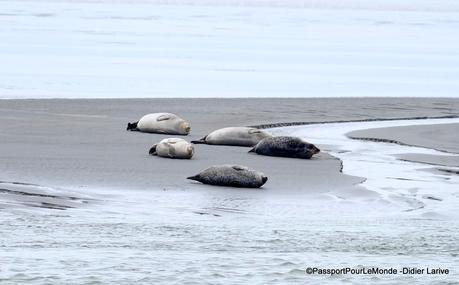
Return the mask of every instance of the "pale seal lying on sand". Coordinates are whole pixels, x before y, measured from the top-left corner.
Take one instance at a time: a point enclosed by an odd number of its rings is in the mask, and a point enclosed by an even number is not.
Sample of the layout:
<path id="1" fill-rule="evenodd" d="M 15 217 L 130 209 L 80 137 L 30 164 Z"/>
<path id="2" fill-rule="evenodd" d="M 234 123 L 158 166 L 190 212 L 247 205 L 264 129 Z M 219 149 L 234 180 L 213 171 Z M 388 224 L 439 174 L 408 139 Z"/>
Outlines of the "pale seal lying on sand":
<path id="1" fill-rule="evenodd" d="M 161 140 L 158 144 L 156 144 L 152 147 L 149 152 L 150 155 L 156 155 L 162 157 L 172 158 L 185 159 L 189 159 L 193 156 L 194 152 L 194 148 L 192 144 L 183 139 L 179 138 L 169 138 Z"/>
<path id="2" fill-rule="evenodd" d="M 267 138 L 262 140 L 251 150 L 248 152 L 254 152 L 261 155 L 274 156 L 289 157 L 298 158 L 309 159 L 315 154 L 319 153 L 320 151 L 316 146 L 307 142 L 300 138 L 296 137 L 282 136 L 275 137 Z"/>
<path id="3" fill-rule="evenodd" d="M 271 137 L 271 135 L 261 130 L 255 128 L 245 127 L 228 127 L 226 128 L 219 129 L 212 132 L 198 141 L 191 141 L 196 144 L 202 143 L 203 144 L 218 145 L 246 146 L 253 146 L 261 140 L 265 138 Z"/>
<path id="4" fill-rule="evenodd" d="M 127 130 L 154 133 L 168 134 L 187 135 L 190 131 L 190 124 L 178 116 L 174 114 L 168 113 L 152 113 L 144 116 L 137 122 L 132 123 L 128 123 Z"/>
<path id="5" fill-rule="evenodd" d="M 244 166 L 234 165 L 220 165 L 216 166 L 213 166 L 204 170 L 197 175 L 186 178 L 193 180 L 206 184 L 222 186 L 239 187 L 254 188 L 258 188 L 265 184 L 268 179 L 263 173 L 250 169 Z"/>

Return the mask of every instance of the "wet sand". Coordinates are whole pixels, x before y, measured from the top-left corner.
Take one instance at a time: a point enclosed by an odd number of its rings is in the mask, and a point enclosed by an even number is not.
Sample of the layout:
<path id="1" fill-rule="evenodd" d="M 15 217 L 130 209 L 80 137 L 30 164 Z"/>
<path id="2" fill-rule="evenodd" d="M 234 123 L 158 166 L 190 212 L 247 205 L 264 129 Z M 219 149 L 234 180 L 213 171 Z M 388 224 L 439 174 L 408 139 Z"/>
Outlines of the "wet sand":
<path id="1" fill-rule="evenodd" d="M 441 126 L 437 125 L 410 126 L 391 128 L 381 128 L 366 130 L 355 131 L 348 134 L 349 137 L 360 139 L 366 139 L 383 141 L 430 148 L 445 152 L 454 153 L 459 153 L 459 124 L 442 124 Z"/>
<path id="2" fill-rule="evenodd" d="M 400 159 L 407 161 L 423 163 L 428 164 L 445 166 L 454 167 L 459 167 L 459 156 L 451 156 L 447 155 L 443 156 L 434 155 L 422 154 L 401 154 L 396 156 Z"/>
<path id="3" fill-rule="evenodd" d="M 93 187 L 106 188 L 159 190 L 178 189 L 210 189 L 209 187 L 184 179 L 211 165 L 229 163 L 242 164 L 264 172 L 270 179 L 262 189 L 276 193 L 292 192 L 303 193 L 323 193 L 334 191 L 355 195 L 372 194 L 356 185 L 363 179 L 342 174 L 340 161 L 324 152 L 311 160 L 265 157 L 247 153 L 248 148 L 238 147 L 196 145 L 196 154 L 192 160 L 174 160 L 148 156 L 148 150 L 155 142 L 170 136 L 126 131 L 127 122 L 136 120 L 146 113 L 167 111 L 178 114 L 191 123 L 192 131 L 187 140 L 197 139 L 218 128 L 229 126 L 261 125 L 294 122 L 322 122 L 342 120 L 363 120 L 423 117 L 459 116 L 459 100 L 449 99 L 358 99 L 135 99 L 85 100 L 0 100 L 0 154 L 2 161 L 0 168 L 0 180 L 33 183 L 54 187 L 87 188 Z M 421 141 L 423 137 L 420 133 L 412 139 Z M 396 128 L 391 128 L 388 133 L 398 133 Z"/>
<path id="4" fill-rule="evenodd" d="M 409 126 L 400 127 L 380 128 L 365 130 L 361 130 L 348 133 L 347 135 L 352 138 L 366 140 L 394 143 L 422 147 L 436 150 L 447 153 L 451 153 L 453 155 L 434 155 L 418 154 L 404 154 L 396 155 L 399 159 L 412 162 L 450 167 L 459 167 L 459 156 L 455 155 L 459 153 L 459 124 L 442 124 L 440 125 L 431 125 Z"/>

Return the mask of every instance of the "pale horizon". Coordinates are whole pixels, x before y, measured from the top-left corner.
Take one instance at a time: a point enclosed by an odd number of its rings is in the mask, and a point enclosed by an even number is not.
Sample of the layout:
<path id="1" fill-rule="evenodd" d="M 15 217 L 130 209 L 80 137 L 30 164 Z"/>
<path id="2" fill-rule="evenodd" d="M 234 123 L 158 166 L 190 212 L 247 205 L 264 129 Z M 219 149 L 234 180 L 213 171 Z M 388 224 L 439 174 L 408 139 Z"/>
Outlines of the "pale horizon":
<path id="1" fill-rule="evenodd" d="M 311 1 L 226 0 L 220 3 L 230 6 L 218 6 L 216 1 L 196 0 L 167 1 L 155 0 L 139 0 L 122 3 L 113 0 L 93 1 L 40 0 L 36 1 L 2 1 L 0 45 L 0 99 L 37 98 L 230 98 L 291 97 L 295 98 L 360 97 L 459 97 L 459 2 L 443 0 L 434 4 L 430 1 Z M 296 9 L 300 6 L 313 9 Z"/>

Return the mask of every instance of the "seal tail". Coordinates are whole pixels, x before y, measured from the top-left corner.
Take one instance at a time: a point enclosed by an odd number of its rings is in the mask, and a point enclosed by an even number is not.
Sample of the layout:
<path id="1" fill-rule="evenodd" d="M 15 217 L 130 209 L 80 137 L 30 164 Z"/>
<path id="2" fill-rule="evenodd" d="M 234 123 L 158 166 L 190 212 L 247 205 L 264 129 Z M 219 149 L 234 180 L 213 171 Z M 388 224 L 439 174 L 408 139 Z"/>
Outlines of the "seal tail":
<path id="1" fill-rule="evenodd" d="M 199 175 L 196 175 L 192 176 L 186 178 L 188 179 L 198 181 L 199 181 Z"/>
<path id="2" fill-rule="evenodd" d="M 252 149 L 247 152 L 250 153 L 255 152 L 255 148 L 252 148 Z"/>
<path id="3" fill-rule="evenodd" d="M 205 142 L 206 136 L 198 140 L 191 141 L 191 143 L 196 144 L 206 144 L 206 140 Z"/>
<path id="4" fill-rule="evenodd" d="M 264 176 L 262 178 L 262 185 L 266 183 L 268 179 L 268 177 Z"/>
<path id="5" fill-rule="evenodd" d="M 137 129 L 138 120 L 137 122 L 133 122 L 133 123 L 128 122 L 127 127 L 127 129 L 125 130 L 136 131 Z"/>
<path id="6" fill-rule="evenodd" d="M 156 149 L 157 145 L 156 144 L 152 146 L 149 151 L 149 155 L 156 155 L 157 153 L 156 154 Z"/>

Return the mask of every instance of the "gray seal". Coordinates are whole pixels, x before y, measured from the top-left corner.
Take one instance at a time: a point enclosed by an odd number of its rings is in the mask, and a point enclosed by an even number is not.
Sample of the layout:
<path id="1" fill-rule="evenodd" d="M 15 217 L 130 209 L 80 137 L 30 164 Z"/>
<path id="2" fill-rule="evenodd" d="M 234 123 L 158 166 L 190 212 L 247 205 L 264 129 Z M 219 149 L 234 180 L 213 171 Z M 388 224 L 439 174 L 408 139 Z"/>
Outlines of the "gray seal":
<path id="1" fill-rule="evenodd" d="M 283 136 L 279 136 L 277 137 L 268 138 L 261 140 L 256 146 L 248 152 L 254 152 L 261 155 L 272 156 L 289 157 L 296 158 L 309 159 L 315 154 L 319 153 L 321 151 L 316 146 L 303 140 L 303 139 L 297 137 Z"/>
<path id="2" fill-rule="evenodd" d="M 182 135 L 188 135 L 190 131 L 190 124 L 178 116 L 174 114 L 170 113 L 151 113 L 153 114 L 148 114 L 142 117 L 139 121 L 127 124 L 127 130 L 133 131 L 137 131 L 151 133 L 169 134 Z"/>
<path id="3" fill-rule="evenodd" d="M 205 184 L 221 186 L 239 187 L 250 188 L 258 188 L 265 184 L 268 179 L 263 173 L 248 168 L 248 167 L 237 165 L 217 165 L 206 169 L 194 176 L 188 177 L 187 179 L 198 181 Z"/>
<path id="4" fill-rule="evenodd" d="M 247 127 L 228 127 L 219 129 L 212 132 L 206 136 L 196 141 L 191 142 L 197 144 L 222 145 L 241 146 L 246 146 L 251 147 L 257 144 L 261 140 L 268 137 L 271 137 L 271 135 L 264 131 L 255 128 Z"/>

